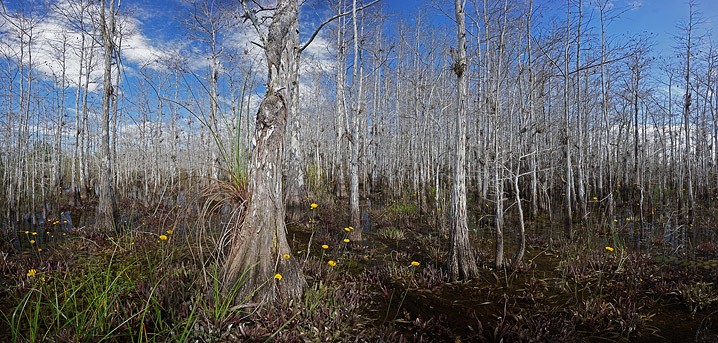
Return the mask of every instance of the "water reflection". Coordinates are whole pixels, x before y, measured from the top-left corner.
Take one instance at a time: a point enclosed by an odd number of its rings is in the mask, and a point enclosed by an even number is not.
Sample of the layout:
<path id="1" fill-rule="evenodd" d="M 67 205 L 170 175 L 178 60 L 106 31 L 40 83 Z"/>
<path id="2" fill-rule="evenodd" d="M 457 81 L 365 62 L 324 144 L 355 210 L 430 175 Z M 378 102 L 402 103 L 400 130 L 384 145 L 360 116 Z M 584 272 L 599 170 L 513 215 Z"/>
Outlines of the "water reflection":
<path id="1" fill-rule="evenodd" d="M 47 216 L 42 212 L 22 215 L 21 220 L 17 222 L 6 220 L 2 222 L 2 231 L 5 232 L 6 238 L 15 252 L 27 250 L 37 250 L 46 244 L 53 243 L 62 239 L 76 227 L 75 223 L 83 221 L 80 214 L 75 215 L 70 211 L 62 211 L 54 216 Z"/>

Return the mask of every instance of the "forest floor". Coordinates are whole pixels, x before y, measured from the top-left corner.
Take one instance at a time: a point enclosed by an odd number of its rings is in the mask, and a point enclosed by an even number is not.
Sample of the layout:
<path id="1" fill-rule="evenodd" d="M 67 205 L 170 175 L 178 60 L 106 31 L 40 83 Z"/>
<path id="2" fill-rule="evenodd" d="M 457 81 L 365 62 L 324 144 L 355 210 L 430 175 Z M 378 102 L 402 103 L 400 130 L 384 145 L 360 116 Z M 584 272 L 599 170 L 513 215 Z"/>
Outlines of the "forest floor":
<path id="1" fill-rule="evenodd" d="M 288 223 L 288 238 L 310 284 L 302 299 L 258 307 L 234 304 L 219 292 L 216 245 L 221 234 L 182 217 L 183 209 L 125 204 L 126 228 L 122 234 L 109 235 L 83 226 L 63 227 L 63 217 L 51 218 L 40 226 L 18 230 L 16 239 L 3 241 L 0 259 L 0 341 L 54 341 L 58 342 L 113 341 L 193 341 L 206 342 L 263 341 L 361 341 L 370 342 L 425 341 L 555 341 L 718 342 L 718 244 L 711 217 L 697 221 L 695 226 L 639 225 L 634 217 L 615 219 L 612 230 L 603 225 L 611 219 L 577 225 L 575 240 L 562 239 L 562 229 L 545 218 L 527 221 L 528 248 L 522 262 L 503 270 L 493 269 L 493 231 L 479 204 L 473 204 L 472 243 L 481 266 L 479 278 L 468 282 L 449 282 L 444 268 L 448 236 L 441 221 L 420 213 L 410 196 L 365 208 L 363 242 L 347 242 L 345 204 L 326 202 L 302 214 L 299 221 Z M 513 257 L 515 222 L 507 221 L 507 255 Z M 76 218 L 83 209 L 73 209 Z"/>

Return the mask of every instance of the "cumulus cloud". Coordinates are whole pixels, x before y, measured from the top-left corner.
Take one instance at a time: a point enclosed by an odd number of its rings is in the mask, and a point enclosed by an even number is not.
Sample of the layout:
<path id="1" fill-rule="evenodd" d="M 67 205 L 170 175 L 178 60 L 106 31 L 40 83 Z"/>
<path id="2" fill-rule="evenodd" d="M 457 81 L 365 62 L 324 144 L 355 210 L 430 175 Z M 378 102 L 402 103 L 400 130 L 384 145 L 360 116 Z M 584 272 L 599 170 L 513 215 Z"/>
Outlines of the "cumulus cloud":
<path id="1" fill-rule="evenodd" d="M 303 52 L 301 70 L 303 72 L 323 72 L 331 70 L 335 67 L 336 62 L 335 61 L 336 58 L 331 51 L 336 51 L 333 41 L 327 38 L 326 31 L 321 31 L 325 33 L 320 33 Z"/>
<path id="2" fill-rule="evenodd" d="M 63 1 L 50 8 L 46 15 L 22 14 L 9 10 L 5 16 L 0 16 L 0 53 L 3 57 L 25 65 L 32 65 L 36 71 L 48 79 L 61 82 L 64 66 L 65 82 L 73 88 L 85 82 L 79 78 L 87 72 L 89 58 L 92 54 L 89 90 L 96 91 L 102 76 L 101 66 L 103 51 L 100 45 L 99 32 L 94 27 L 98 12 L 97 8 L 92 6 L 81 8 L 78 4 L 68 1 Z M 161 60 L 168 59 L 172 52 L 168 49 L 163 49 L 141 32 L 141 22 L 133 17 L 121 16 L 116 19 L 123 35 L 121 55 L 126 66 L 139 65 L 156 69 L 164 68 Z"/>
<path id="3" fill-rule="evenodd" d="M 231 48 L 243 56 L 249 61 L 253 61 L 256 63 L 264 64 L 265 58 L 263 50 L 258 44 L 261 44 L 259 36 L 254 27 L 247 25 L 241 25 L 229 34 L 225 42 L 224 42 L 226 46 Z"/>
<path id="4" fill-rule="evenodd" d="M 140 31 L 141 24 L 136 18 L 127 17 L 123 19 L 123 33 L 121 53 L 125 60 L 137 65 L 146 66 L 155 69 L 164 69 L 164 64 L 160 62 L 167 60 L 173 52 L 168 50 L 163 49 L 155 42 L 153 42 Z"/>

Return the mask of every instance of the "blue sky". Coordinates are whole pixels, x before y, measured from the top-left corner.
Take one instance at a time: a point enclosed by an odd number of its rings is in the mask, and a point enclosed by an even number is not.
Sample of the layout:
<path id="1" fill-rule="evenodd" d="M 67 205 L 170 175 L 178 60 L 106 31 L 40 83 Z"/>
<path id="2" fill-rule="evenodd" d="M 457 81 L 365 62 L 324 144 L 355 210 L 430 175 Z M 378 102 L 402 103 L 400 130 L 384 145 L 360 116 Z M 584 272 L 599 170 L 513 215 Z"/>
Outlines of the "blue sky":
<path id="1" fill-rule="evenodd" d="M 609 33 L 615 35 L 623 35 L 628 38 L 641 34 L 648 34 L 652 36 L 657 48 L 663 50 L 671 48 L 675 45 L 673 36 L 678 33 L 678 25 L 687 21 L 688 15 L 688 7 L 687 0 L 613 0 L 612 5 L 614 10 L 622 12 L 620 16 L 609 24 Z M 177 16 L 183 7 L 179 4 L 179 0 L 161 0 L 157 1 L 137 0 L 124 0 L 123 4 L 128 7 L 138 7 L 154 15 L 152 19 L 144 22 L 143 32 L 149 37 L 157 36 L 158 40 L 166 40 L 175 33 L 178 26 Z M 383 0 L 380 5 L 385 8 L 390 20 L 402 19 L 408 21 L 412 21 L 418 11 L 426 11 L 438 21 L 447 21 L 445 15 L 434 9 L 437 3 L 442 4 L 449 10 L 454 1 L 446 0 Z M 718 0 L 695 0 L 695 6 L 697 11 L 702 19 L 701 30 L 714 38 L 718 38 Z M 560 18 L 564 16 L 566 1 L 562 0 L 535 0 L 534 5 L 539 16 L 548 16 L 555 15 Z M 591 0 L 584 0 L 584 12 L 588 17 L 593 6 Z M 316 21 L 321 20 L 313 13 L 311 13 Z M 593 16 L 597 20 L 598 13 L 596 11 Z"/>
<path id="2" fill-rule="evenodd" d="M 182 49 L 188 49 L 180 18 L 186 15 L 186 7 L 181 0 L 122 0 L 123 12 L 135 20 L 133 28 L 134 34 L 123 42 L 123 52 L 129 65 L 145 63 L 150 56 L 161 56 L 168 50 L 185 55 L 193 53 Z M 622 15 L 608 25 L 608 34 L 617 39 L 626 41 L 641 34 L 650 34 L 655 47 L 653 55 L 675 56 L 675 35 L 679 33 L 678 24 L 686 22 L 688 15 L 688 6 L 686 0 L 611 0 L 612 7 Z M 386 28 L 388 35 L 395 26 L 391 23 L 399 20 L 411 23 L 420 11 L 424 11 L 434 23 L 448 25 L 452 21 L 446 16 L 452 14 L 453 0 L 383 0 L 378 6 L 383 7 L 387 15 Z M 718 40 L 718 0 L 696 0 L 696 9 L 702 22 L 697 33 L 708 33 L 708 37 Z M 308 0 L 303 13 L 302 33 L 305 38 L 317 24 L 333 14 L 332 10 L 327 8 L 325 0 Z M 535 0 L 536 22 L 543 16 L 545 22 L 552 16 L 560 23 L 565 15 L 566 0 Z M 321 35 L 313 48 L 306 52 L 316 54 L 327 61 L 330 56 L 331 38 Z M 587 22 L 593 16 L 593 26 L 597 25 L 598 13 L 594 9 L 593 0 L 584 0 L 584 12 Z M 3 0 L 9 10 L 41 2 L 40 0 Z M 251 32 L 233 32 L 233 39 L 250 46 Z M 201 67 L 205 58 L 195 52 L 192 57 L 195 67 Z M 443 5 L 447 13 L 436 10 L 437 3 Z M 447 37 L 453 37 L 453 31 L 447 31 Z M 70 0 L 55 0 L 56 3 Z M 599 34 L 594 28 L 593 35 Z M 39 57 L 44 52 L 40 48 Z M 574 4 L 579 0 L 572 0 Z"/>

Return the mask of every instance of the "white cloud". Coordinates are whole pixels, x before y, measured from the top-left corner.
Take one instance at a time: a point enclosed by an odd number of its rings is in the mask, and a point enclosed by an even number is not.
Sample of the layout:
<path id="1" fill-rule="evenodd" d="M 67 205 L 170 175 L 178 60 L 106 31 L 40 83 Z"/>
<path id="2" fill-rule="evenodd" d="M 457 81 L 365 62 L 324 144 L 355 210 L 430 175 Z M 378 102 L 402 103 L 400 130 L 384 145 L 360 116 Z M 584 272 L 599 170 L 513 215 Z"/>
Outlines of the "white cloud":
<path id="1" fill-rule="evenodd" d="M 336 57 L 331 53 L 337 49 L 335 49 L 332 41 L 327 39 L 325 34 L 319 34 L 303 52 L 302 58 L 301 73 L 317 71 L 318 72 L 333 70 L 336 64 Z"/>
<path id="2" fill-rule="evenodd" d="M 629 1 L 628 5 L 630 9 L 635 10 L 641 8 L 643 4 L 643 1 L 641 0 L 632 0 L 634 1 Z"/>
<path id="3" fill-rule="evenodd" d="M 261 44 L 259 36 L 254 27 L 247 25 L 240 25 L 226 38 L 225 45 L 235 50 L 246 58 L 246 60 L 251 61 L 256 64 L 265 64 L 265 56 L 261 47 L 256 44 Z"/>
<path id="4" fill-rule="evenodd" d="M 121 55 L 128 61 L 135 64 L 149 67 L 156 70 L 165 69 L 161 61 L 167 60 L 170 56 L 171 52 L 162 49 L 158 46 L 153 45 L 148 38 L 141 33 L 141 24 L 136 18 L 122 18 L 123 32 L 125 35 L 122 40 Z"/>
<path id="5" fill-rule="evenodd" d="M 17 13 L 9 12 L 9 17 L 0 17 L 0 53 L 5 57 L 27 65 L 31 62 L 35 70 L 48 79 L 60 81 L 64 62 L 66 82 L 72 87 L 78 86 L 78 77 L 86 72 L 88 56 L 92 47 L 92 60 L 89 90 L 93 91 L 97 90 L 102 77 L 101 67 L 103 51 L 97 42 L 97 32 L 92 29 L 92 22 L 97 13 L 96 8 L 90 8 L 84 11 L 71 7 L 75 5 L 70 2 L 57 3 L 44 17 L 25 17 Z M 123 33 L 121 53 L 126 63 L 145 66 L 155 69 L 165 68 L 160 61 L 168 59 L 173 51 L 152 44 L 151 40 L 141 33 L 141 22 L 133 18 L 120 16 L 118 20 Z M 81 13 L 85 17 L 68 19 L 59 9 L 70 15 Z M 83 40 L 85 48 L 85 61 L 81 61 Z M 28 41 L 30 41 L 30 55 L 28 52 Z M 81 31 L 79 27 L 84 27 L 86 31 Z M 20 32 L 30 32 L 23 36 Z"/>

